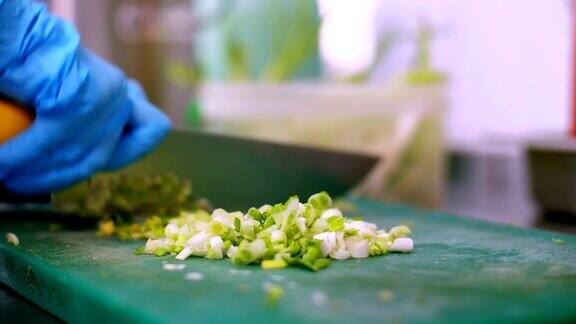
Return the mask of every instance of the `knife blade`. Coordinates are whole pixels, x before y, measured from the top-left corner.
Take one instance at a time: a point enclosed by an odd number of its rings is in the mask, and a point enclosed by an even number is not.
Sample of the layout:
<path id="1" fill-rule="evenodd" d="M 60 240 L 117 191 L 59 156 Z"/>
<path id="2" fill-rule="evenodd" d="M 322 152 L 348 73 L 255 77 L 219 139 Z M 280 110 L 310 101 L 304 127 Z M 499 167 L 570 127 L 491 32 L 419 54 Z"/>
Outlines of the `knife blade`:
<path id="1" fill-rule="evenodd" d="M 199 130 L 188 131 L 182 130 L 173 130 L 154 152 L 135 164 L 121 171 L 148 173 L 171 172 L 192 182 L 195 196 L 208 198 L 215 206 L 227 208 L 242 209 L 255 205 L 282 201 L 294 194 L 304 197 L 323 190 L 337 196 L 345 193 L 361 180 L 377 162 L 379 157 L 346 152 L 242 138 L 226 135 L 220 135 Z M 51 199 L 51 194 L 28 196 L 15 194 L 0 185 L 0 201 L 13 204 L 32 203 L 48 203 Z M 0 115 L 7 112 L 0 109 Z M 22 131 L 22 126 L 16 130 Z M 1 118 L 5 123 L 7 119 Z"/>
<path id="2" fill-rule="evenodd" d="M 343 195 L 366 176 L 379 159 L 374 156 L 287 144 L 282 144 L 199 131 L 189 131 L 175 130 L 170 133 L 162 144 L 150 155 L 133 166 L 126 169 L 127 172 L 172 172 L 192 182 L 195 196 L 208 198 L 214 206 L 232 209 L 243 209 L 256 205 L 283 201 L 293 195 L 307 197 L 312 194 L 324 190 L 335 196 Z"/>

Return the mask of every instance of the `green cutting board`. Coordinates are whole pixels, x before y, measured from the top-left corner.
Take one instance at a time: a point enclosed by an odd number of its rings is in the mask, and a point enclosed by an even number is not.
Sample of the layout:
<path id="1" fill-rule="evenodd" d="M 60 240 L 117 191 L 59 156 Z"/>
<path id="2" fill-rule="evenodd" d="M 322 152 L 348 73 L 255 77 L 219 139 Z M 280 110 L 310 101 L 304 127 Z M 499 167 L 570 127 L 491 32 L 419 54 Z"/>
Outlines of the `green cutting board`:
<path id="1" fill-rule="evenodd" d="M 384 228 L 401 223 L 411 225 L 416 246 L 412 254 L 392 254 L 374 258 L 333 262 L 327 270 L 315 273 L 301 269 L 263 270 L 257 266 L 237 267 L 225 260 L 218 261 L 195 258 L 180 262 L 170 257 L 136 256 L 131 252 L 143 242 L 122 242 L 114 239 L 96 237 L 91 230 L 49 231 L 47 223 L 6 221 L 0 222 L 1 235 L 9 231 L 17 233 L 22 243 L 16 247 L 0 241 L 0 280 L 21 294 L 62 319 L 71 322 L 186 322 L 223 323 L 352 322 L 483 322 L 576 321 L 576 237 L 547 231 L 515 228 L 403 207 L 357 200 L 358 212 Z M 284 287 L 285 295 L 275 307 L 269 305 L 262 287 L 267 281 Z M 163 270 L 165 262 L 186 265 L 182 271 Z M 199 272 L 205 276 L 201 281 L 188 280 L 185 275 L 190 272 Z"/>

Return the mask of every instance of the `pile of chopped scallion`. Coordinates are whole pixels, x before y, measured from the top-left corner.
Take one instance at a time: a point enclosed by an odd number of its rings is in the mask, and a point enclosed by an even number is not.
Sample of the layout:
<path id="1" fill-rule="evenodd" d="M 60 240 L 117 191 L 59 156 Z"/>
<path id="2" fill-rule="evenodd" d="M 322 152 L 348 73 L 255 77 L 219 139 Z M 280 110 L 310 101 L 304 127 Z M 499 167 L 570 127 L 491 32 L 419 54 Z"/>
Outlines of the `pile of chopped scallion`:
<path id="1" fill-rule="evenodd" d="M 219 259 L 227 257 L 237 265 L 259 264 L 266 269 L 283 268 L 289 266 L 300 266 L 315 270 L 319 270 L 328 266 L 331 259 L 363 258 L 385 254 L 389 252 L 409 252 L 413 250 L 413 241 L 407 237 L 412 232 L 407 226 L 396 226 L 387 231 L 380 229 L 374 224 L 359 220 L 346 219 L 338 208 L 334 207 L 330 196 L 325 191 L 311 196 L 306 203 L 301 203 L 295 195 L 284 204 L 268 205 L 249 209 L 247 213 L 238 212 L 228 212 L 222 209 L 216 209 L 210 214 L 204 211 L 181 212 L 179 216 L 170 220 L 164 229 L 163 236 L 148 240 L 145 246 L 139 252 L 161 256 L 172 254 L 178 259 L 183 260 L 191 256 Z"/>

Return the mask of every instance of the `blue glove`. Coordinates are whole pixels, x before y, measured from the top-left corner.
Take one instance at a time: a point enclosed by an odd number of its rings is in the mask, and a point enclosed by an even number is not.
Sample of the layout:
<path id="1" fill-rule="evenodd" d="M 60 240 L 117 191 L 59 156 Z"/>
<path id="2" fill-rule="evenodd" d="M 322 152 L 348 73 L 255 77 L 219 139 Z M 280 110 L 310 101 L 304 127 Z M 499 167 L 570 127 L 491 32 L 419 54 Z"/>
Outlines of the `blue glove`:
<path id="1" fill-rule="evenodd" d="M 139 159 L 156 146 L 170 128 L 169 120 L 147 100 L 141 88 L 133 81 L 127 80 L 121 71 L 82 47 L 78 33 L 73 27 L 48 13 L 44 5 L 25 0 L 0 0 L 0 20 L 2 24 L 0 31 L 0 94 L 34 108 L 37 117 L 29 129 L 0 146 L 0 182 L 13 191 L 28 194 L 55 191 L 85 179 L 95 172 L 118 169 Z"/>

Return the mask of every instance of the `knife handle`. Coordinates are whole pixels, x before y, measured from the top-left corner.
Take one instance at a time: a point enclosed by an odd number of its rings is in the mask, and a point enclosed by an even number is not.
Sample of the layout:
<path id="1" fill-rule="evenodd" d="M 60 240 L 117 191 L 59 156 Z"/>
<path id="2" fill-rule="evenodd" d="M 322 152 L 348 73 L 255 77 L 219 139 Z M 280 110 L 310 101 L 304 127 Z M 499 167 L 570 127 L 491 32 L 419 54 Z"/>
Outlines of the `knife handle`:
<path id="1" fill-rule="evenodd" d="M 27 109 L 19 105 L 4 99 L 0 98 L 0 144 L 10 139 L 31 126 L 35 116 Z"/>

